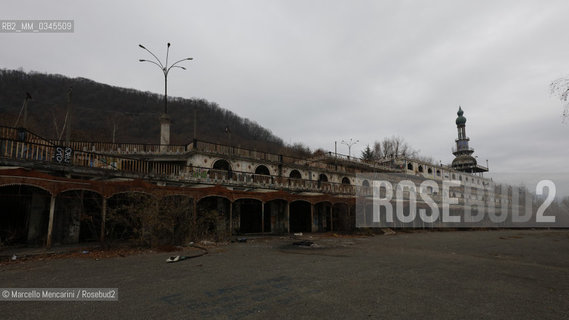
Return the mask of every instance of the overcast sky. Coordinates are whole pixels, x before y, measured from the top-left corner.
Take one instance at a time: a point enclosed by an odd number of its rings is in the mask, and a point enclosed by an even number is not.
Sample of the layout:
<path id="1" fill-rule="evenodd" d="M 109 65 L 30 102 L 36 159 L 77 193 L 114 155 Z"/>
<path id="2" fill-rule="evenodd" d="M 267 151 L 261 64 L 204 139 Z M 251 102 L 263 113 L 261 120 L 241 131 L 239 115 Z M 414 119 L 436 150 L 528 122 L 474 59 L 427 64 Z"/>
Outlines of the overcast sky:
<path id="1" fill-rule="evenodd" d="M 462 106 L 467 120 L 467 133 L 481 165 L 488 159 L 490 170 L 496 172 L 547 172 L 558 176 L 566 173 L 569 156 L 569 126 L 561 121 L 561 102 L 549 94 L 549 83 L 569 74 L 569 1 L 434 1 L 370 1 L 306 0 L 270 1 L 32 1 L 20 0 L 3 3 L 0 19 L 72 19 L 75 24 L 75 33 L 31 34 L 0 33 L 0 67 L 83 77 L 113 85 L 163 94 L 163 77 L 155 66 L 138 62 L 138 58 L 152 58 L 137 45 L 142 43 L 161 58 L 165 56 L 167 42 L 171 42 L 170 62 L 189 56 L 195 59 L 186 64 L 187 71 L 176 69 L 169 75 L 169 95 L 204 98 L 262 125 L 287 142 L 302 142 L 313 148 L 334 149 L 334 141 L 338 141 L 338 151 L 347 155 L 348 149 L 340 140 L 358 139 L 359 143 L 352 147 L 352 154 L 359 156 L 366 145 L 393 135 L 401 136 L 423 155 L 449 164 L 452 160 L 451 148 L 457 135 L 455 122 L 458 105 Z"/>

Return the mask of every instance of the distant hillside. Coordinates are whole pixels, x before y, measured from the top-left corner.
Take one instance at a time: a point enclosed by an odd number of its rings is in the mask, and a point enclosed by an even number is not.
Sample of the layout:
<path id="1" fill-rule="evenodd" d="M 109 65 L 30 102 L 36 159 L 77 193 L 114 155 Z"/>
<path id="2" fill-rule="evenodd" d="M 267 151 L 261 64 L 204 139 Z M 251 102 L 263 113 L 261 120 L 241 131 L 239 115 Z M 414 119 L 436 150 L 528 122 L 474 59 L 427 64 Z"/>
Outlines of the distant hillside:
<path id="1" fill-rule="evenodd" d="M 142 143 L 159 143 L 159 116 L 163 109 L 163 95 L 111 86 L 83 78 L 69 78 L 64 76 L 0 69 L 0 125 L 14 126 L 27 92 L 31 95 L 32 99 L 28 105 L 28 129 L 47 138 L 56 138 L 62 129 L 67 105 L 67 92 L 72 86 L 72 140 L 87 140 L 112 141 L 114 128 L 116 141 Z M 285 144 L 269 130 L 248 119 L 242 118 L 230 111 L 220 107 L 215 103 L 200 99 L 186 99 L 169 97 L 168 111 L 173 120 L 171 135 L 171 144 L 182 144 L 190 142 L 194 137 L 194 110 L 197 110 L 197 139 L 225 144 L 229 142 L 226 126 L 231 130 L 231 144 L 275 152 L 281 152 Z"/>

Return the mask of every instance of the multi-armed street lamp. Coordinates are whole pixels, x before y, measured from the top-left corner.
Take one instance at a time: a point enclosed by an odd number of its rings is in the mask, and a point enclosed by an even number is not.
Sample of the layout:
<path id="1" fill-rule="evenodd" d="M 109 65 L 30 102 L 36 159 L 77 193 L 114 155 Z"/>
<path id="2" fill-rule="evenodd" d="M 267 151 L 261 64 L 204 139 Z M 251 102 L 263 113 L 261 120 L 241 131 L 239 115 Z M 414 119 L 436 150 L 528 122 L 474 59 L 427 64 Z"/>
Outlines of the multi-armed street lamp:
<path id="1" fill-rule="evenodd" d="M 159 67 L 162 71 L 164 75 L 165 84 L 164 103 L 164 112 L 160 119 L 161 119 L 161 138 L 160 143 L 165 145 L 169 145 L 170 127 L 170 118 L 168 117 L 167 96 L 167 78 L 169 73 L 171 69 L 175 68 L 179 68 L 185 70 L 186 68 L 177 64 L 190 60 L 194 60 L 191 57 L 182 59 L 175 62 L 169 66 L 168 65 L 169 49 L 171 45 L 170 43 L 167 43 L 167 50 L 165 64 L 163 64 L 157 56 L 144 46 L 139 43 L 139 47 L 145 50 L 149 53 L 154 57 L 155 61 L 143 59 L 139 59 L 140 62 L 148 62 L 154 64 Z"/>
<path id="2" fill-rule="evenodd" d="M 355 142 L 351 137 L 349 141 L 342 140 L 341 143 L 347 145 L 349 149 L 349 154 L 348 156 L 350 159 L 351 155 L 351 147 L 357 143 L 359 142 L 359 140 L 355 140 Z"/>

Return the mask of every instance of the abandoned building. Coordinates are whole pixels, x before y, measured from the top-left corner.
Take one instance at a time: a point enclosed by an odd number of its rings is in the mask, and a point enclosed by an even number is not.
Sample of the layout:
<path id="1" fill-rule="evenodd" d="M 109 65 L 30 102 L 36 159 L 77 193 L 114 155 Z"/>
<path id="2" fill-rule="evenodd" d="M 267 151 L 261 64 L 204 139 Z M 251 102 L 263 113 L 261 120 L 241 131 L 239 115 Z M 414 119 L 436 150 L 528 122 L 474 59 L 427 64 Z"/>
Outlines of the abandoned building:
<path id="1" fill-rule="evenodd" d="M 110 212 L 117 214 L 119 206 L 130 201 L 126 194 L 137 194 L 146 199 L 153 199 L 156 207 L 153 214 L 159 219 L 165 207 L 174 206 L 180 211 L 172 223 L 173 233 L 199 221 L 207 224 L 205 230 L 218 234 L 232 235 L 252 233 L 280 234 L 298 232 L 352 231 L 355 227 L 356 194 L 370 194 L 370 182 L 360 178 L 359 174 L 370 172 L 389 175 L 401 179 L 431 179 L 436 181 L 458 179 L 477 188 L 492 182 L 481 174 L 488 169 L 477 164 L 468 145 L 462 108 L 456 121 L 459 133 L 454 152 L 456 157 L 451 166 L 429 163 L 409 158 L 393 158 L 369 162 L 331 152 L 315 155 L 309 158 L 298 158 L 197 140 L 185 145 L 169 145 L 169 120 L 161 117 L 161 145 L 122 143 L 104 143 L 93 141 L 71 141 L 67 143 L 43 138 L 24 128 L 0 127 L 0 200 L 2 204 L 0 219 L 0 245 L 30 244 L 47 246 L 84 241 L 103 241 L 111 233 L 129 236 L 128 227 L 109 223 Z M 203 219 L 207 214 L 211 218 L 209 222 Z M 128 212 L 121 217 L 128 220 Z"/>

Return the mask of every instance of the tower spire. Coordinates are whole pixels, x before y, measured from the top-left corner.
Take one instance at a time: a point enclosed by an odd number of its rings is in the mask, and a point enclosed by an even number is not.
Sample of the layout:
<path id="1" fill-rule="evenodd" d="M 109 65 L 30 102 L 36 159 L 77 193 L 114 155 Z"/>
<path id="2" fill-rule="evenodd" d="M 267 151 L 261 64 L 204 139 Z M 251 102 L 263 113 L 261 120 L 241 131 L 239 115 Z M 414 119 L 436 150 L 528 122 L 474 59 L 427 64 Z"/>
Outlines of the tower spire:
<path id="1" fill-rule="evenodd" d="M 475 151 L 469 147 L 469 139 L 466 134 L 466 123 L 467 119 L 464 116 L 464 112 L 460 105 L 457 113 L 457 117 L 455 122 L 457 126 L 458 138 L 455 140 L 456 144 L 455 148 L 453 148 L 453 154 L 456 156 L 452 163 L 452 168 L 458 171 L 468 172 L 472 173 L 477 172 L 484 172 L 488 171 L 488 169 L 478 165 L 476 159 L 472 155 Z"/>

